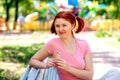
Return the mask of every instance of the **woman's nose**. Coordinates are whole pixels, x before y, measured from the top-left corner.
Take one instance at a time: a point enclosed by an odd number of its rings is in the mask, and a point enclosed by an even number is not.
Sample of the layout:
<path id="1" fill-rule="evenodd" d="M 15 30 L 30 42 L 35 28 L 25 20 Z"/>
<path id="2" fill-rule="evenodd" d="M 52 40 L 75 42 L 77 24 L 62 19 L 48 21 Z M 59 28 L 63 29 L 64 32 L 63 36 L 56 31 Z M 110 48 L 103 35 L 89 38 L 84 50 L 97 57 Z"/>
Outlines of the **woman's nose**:
<path id="1" fill-rule="evenodd" d="M 62 31 L 63 29 L 63 27 L 61 27 L 60 26 L 59 31 Z"/>

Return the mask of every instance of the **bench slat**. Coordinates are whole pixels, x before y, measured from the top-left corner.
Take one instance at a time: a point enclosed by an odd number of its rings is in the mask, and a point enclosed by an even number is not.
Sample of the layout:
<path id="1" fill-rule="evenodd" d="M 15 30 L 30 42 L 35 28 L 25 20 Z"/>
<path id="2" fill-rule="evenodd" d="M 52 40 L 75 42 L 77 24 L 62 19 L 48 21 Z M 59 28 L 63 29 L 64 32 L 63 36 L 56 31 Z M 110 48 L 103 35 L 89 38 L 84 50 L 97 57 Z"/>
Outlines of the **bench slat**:
<path id="1" fill-rule="evenodd" d="M 35 68 L 31 68 L 31 70 L 28 75 L 28 79 L 26 80 L 35 80 L 38 72 L 39 72 L 39 70 Z"/>
<path id="2" fill-rule="evenodd" d="M 21 80 L 26 80 L 30 71 L 31 68 L 28 64 L 28 68 L 27 66 L 26 70 L 20 79 Z"/>
<path id="3" fill-rule="evenodd" d="M 48 69 L 37 69 L 30 66 L 28 66 L 25 72 L 20 79 L 21 80 L 59 80 L 58 74 L 57 73 L 56 68 L 53 67 Z"/>
<path id="4" fill-rule="evenodd" d="M 56 68 L 52 67 L 48 69 L 38 69 L 33 67 L 32 68 L 29 64 L 27 68 L 19 80 L 59 80 L 59 79 Z M 46 58 L 43 62 L 47 62 L 50 58 Z"/>

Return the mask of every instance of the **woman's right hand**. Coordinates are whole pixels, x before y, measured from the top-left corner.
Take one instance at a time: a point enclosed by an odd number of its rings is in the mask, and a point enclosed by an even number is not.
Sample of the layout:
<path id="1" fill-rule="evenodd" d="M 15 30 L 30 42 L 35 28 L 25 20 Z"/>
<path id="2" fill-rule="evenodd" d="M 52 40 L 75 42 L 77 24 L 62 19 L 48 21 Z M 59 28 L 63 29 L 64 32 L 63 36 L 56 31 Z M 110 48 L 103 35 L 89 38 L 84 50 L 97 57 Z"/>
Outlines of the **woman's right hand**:
<path id="1" fill-rule="evenodd" d="M 56 67 L 55 60 L 53 59 L 49 59 L 51 60 L 48 60 L 46 64 L 46 68 L 55 67 Z"/>

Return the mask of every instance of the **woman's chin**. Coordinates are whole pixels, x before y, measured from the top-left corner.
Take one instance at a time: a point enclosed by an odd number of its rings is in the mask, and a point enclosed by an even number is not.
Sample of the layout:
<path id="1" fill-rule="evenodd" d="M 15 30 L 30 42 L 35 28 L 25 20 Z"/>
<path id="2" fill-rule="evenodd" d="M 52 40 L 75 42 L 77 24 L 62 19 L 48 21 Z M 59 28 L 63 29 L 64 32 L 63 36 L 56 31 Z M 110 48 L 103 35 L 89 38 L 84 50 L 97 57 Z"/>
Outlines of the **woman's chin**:
<path id="1" fill-rule="evenodd" d="M 67 38 L 64 36 L 60 36 L 61 39 Z"/>

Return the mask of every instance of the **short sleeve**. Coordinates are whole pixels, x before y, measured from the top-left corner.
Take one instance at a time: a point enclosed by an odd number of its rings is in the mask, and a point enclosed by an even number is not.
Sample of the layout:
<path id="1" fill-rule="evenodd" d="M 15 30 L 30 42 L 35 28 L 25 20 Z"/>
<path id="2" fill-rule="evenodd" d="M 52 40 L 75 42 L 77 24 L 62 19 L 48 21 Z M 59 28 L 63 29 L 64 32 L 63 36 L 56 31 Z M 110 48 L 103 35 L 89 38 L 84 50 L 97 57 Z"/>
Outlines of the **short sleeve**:
<path id="1" fill-rule="evenodd" d="M 56 52 L 57 51 L 59 50 L 60 46 L 60 39 L 58 38 L 54 38 L 52 39 L 46 43 L 45 44 L 44 46 L 47 50 L 49 54 L 53 56 Z M 56 43 L 57 43 L 57 44 L 56 45 Z"/>
<path id="2" fill-rule="evenodd" d="M 85 41 L 85 51 L 86 55 L 87 53 L 91 53 L 91 49 L 87 41 Z"/>
<path id="3" fill-rule="evenodd" d="M 44 46 L 47 50 L 50 55 L 53 55 L 54 49 L 54 43 L 53 45 L 54 41 L 55 40 L 51 40 L 47 42 L 47 44 L 46 42 Z"/>

